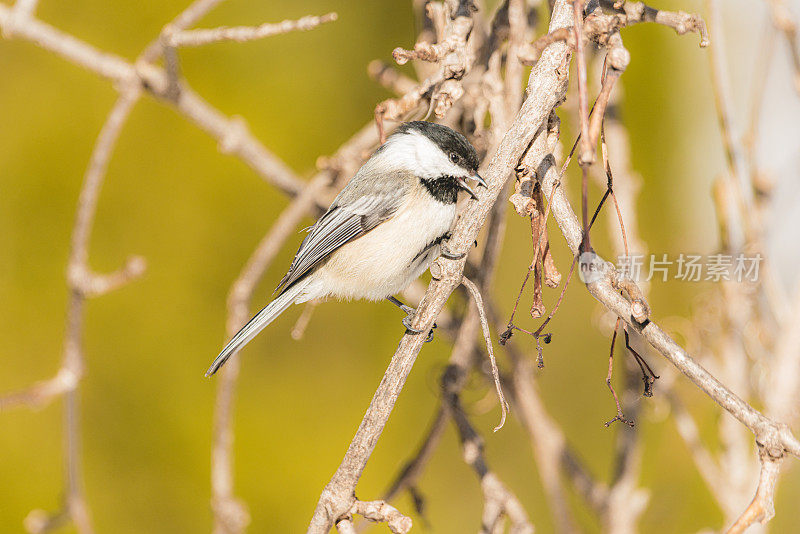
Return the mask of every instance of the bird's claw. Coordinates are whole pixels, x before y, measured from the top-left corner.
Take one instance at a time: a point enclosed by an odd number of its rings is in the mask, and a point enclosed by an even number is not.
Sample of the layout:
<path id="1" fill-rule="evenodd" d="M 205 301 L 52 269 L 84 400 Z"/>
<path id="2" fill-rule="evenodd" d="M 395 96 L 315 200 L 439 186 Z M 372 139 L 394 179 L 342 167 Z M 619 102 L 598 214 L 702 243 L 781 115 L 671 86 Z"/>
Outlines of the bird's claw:
<path id="1" fill-rule="evenodd" d="M 434 337 L 434 329 L 438 328 L 436 323 L 434 323 L 431 329 L 428 333 L 425 340 L 425 343 L 428 343 L 432 341 Z"/>
<path id="2" fill-rule="evenodd" d="M 441 256 L 447 259 L 452 260 L 459 260 L 464 258 L 467 254 L 466 252 L 456 253 L 451 252 L 450 250 L 443 246 L 441 249 Z"/>
<path id="3" fill-rule="evenodd" d="M 402 322 L 407 332 L 413 335 L 418 335 L 422 333 L 422 330 L 417 329 L 411 326 L 413 318 L 413 314 L 415 310 L 412 308 L 410 313 L 404 318 L 403 318 Z M 434 334 L 433 330 L 438 327 L 435 322 L 433 326 L 426 336 L 425 343 L 427 343 L 433 340 Z"/>
<path id="4" fill-rule="evenodd" d="M 413 312 L 412 312 L 402 319 L 402 322 L 407 331 L 412 334 L 417 335 L 422 333 L 422 331 L 413 327 L 412 326 Z"/>

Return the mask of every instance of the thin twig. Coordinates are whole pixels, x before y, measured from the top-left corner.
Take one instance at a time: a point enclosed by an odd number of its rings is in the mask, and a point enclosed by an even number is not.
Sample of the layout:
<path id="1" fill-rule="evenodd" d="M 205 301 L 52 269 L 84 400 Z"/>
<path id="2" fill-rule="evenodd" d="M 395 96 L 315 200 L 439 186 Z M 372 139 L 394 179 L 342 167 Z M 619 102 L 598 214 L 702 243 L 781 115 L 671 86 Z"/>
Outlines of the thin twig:
<path id="1" fill-rule="evenodd" d="M 296 31 L 307 31 L 315 28 L 322 24 L 338 20 L 335 11 L 321 16 L 306 16 L 296 20 L 287 20 L 277 23 L 266 23 L 256 26 L 221 27 L 209 29 L 185 30 L 167 34 L 166 39 L 166 44 L 175 48 L 200 46 L 225 41 L 244 42 Z"/>
<path id="2" fill-rule="evenodd" d="M 632 428 L 634 425 L 634 421 L 626 418 L 623 414 L 619 399 L 612 385 L 613 367 L 613 360 L 615 343 L 620 323 L 619 317 L 616 322 L 612 336 L 609 357 L 608 372 L 606 378 L 606 384 L 612 395 L 616 406 L 616 414 L 614 418 L 606 422 L 604 426 L 608 427 L 613 423 L 617 421 L 621 422 Z"/>
<path id="3" fill-rule="evenodd" d="M 174 33 L 182 31 L 192 26 L 218 5 L 225 0 L 195 0 L 191 4 L 163 28 L 161 34 L 154 40 L 150 42 L 140 56 L 138 61 L 145 63 L 153 63 L 163 52 L 164 36 L 169 33 Z"/>
<path id="4" fill-rule="evenodd" d="M 575 23 L 573 27 L 574 38 L 576 43 L 575 49 L 576 65 L 576 78 L 579 98 L 578 107 L 579 105 L 580 127 L 582 148 L 579 157 L 579 164 L 582 166 L 590 164 L 594 161 L 594 150 L 589 133 L 589 122 L 588 99 L 586 64 L 584 48 L 583 33 L 583 12 L 584 0 L 573 0 L 573 11 Z"/>
<path id="5" fill-rule="evenodd" d="M 47 404 L 56 397 L 74 390 L 83 374 L 83 360 L 80 344 L 83 302 L 88 296 L 99 296 L 122 286 L 143 274 L 146 264 L 140 256 L 129 258 L 123 268 L 110 274 L 101 274 L 91 271 L 88 265 L 88 243 L 96 211 L 97 201 L 109 161 L 121 130 L 139 96 L 139 91 L 127 88 L 121 95 L 108 117 L 99 135 L 86 173 L 78 202 L 78 207 L 71 242 L 71 250 L 67 270 L 67 279 L 70 296 L 64 354 L 61 367 L 53 378 L 40 382 L 27 389 L 0 397 L 0 413 L 14 406 L 25 405 L 40 407 Z"/>
<path id="6" fill-rule="evenodd" d="M 391 66 L 384 62 L 379 60 L 373 60 L 368 64 L 367 71 L 369 77 L 383 87 L 392 91 L 399 95 L 403 95 L 414 90 L 417 85 L 416 81 L 406 76 Z"/>
<path id="7" fill-rule="evenodd" d="M 405 534 L 410 531 L 412 524 L 412 520 L 408 517 L 403 515 L 395 508 L 383 501 L 364 501 L 356 500 L 351 509 L 351 514 L 357 514 L 362 516 L 372 522 L 386 523 L 390 530 L 394 534 Z"/>
<path id="8" fill-rule="evenodd" d="M 476 285 L 465 276 L 462 279 L 462 283 L 468 290 L 477 308 L 489 358 L 496 389 L 501 409 L 501 420 L 494 430 L 496 432 L 504 426 L 508 410 L 508 404 L 503 393 L 496 361 L 494 355 L 491 338 L 491 333 L 485 311 L 482 298 L 479 290 Z"/>
<path id="9" fill-rule="evenodd" d="M 398 47 L 392 52 L 396 62 L 402 65 L 413 59 L 439 63 L 439 69 L 419 84 L 415 91 L 406 92 L 401 98 L 385 100 L 376 106 L 374 114 L 377 127 L 380 134 L 381 144 L 385 142 L 384 121 L 405 121 L 425 99 L 429 102 L 429 110 L 435 113 L 436 117 L 443 118 L 452 107 L 464 94 L 462 82 L 474 63 L 475 56 L 468 42 L 473 28 L 475 7 L 472 0 L 457 0 L 455 12 L 445 14 L 445 6 L 437 3 L 428 3 L 427 8 L 432 19 L 446 21 L 435 44 L 422 41 L 417 42 L 411 51 Z"/>

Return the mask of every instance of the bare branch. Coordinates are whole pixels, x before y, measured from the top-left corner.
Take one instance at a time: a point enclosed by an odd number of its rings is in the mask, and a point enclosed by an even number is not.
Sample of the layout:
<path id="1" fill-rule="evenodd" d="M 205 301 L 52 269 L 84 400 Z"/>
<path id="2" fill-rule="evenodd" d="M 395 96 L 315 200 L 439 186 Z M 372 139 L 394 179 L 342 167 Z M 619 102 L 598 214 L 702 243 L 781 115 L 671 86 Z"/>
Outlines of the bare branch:
<path id="1" fill-rule="evenodd" d="M 519 113 L 502 140 L 484 174 L 489 187 L 480 200 L 468 203 L 457 224 L 450 242 L 451 251 L 456 254 L 469 251 L 479 231 L 512 170 L 535 135 L 565 91 L 567 47 L 561 44 L 554 44 L 551 50 L 547 50 L 533 71 L 529 83 L 528 97 Z M 325 533 L 352 504 L 354 488 L 364 469 L 424 341 L 423 336 L 405 335 L 396 351 L 341 464 L 321 495 L 309 528 L 310 533 Z M 428 332 L 448 297 L 461 281 L 465 260 L 445 260 L 440 258 L 437 262 L 439 279 L 432 282 L 425 297 L 418 307 L 411 326 L 418 330 Z M 555 5 L 550 30 L 570 25 L 571 11 L 566 0 L 558 0 Z"/>
<path id="2" fill-rule="evenodd" d="M 155 40 L 151 41 L 140 56 L 139 61 L 146 63 L 152 63 L 163 53 L 164 36 L 169 33 L 174 33 L 182 31 L 192 26 L 224 0 L 195 0 L 191 4 L 162 29 L 161 33 Z"/>
<path id="3" fill-rule="evenodd" d="M 585 468 L 578 460 L 576 455 L 568 446 L 563 432 L 547 411 L 542 400 L 535 382 L 531 363 L 510 344 L 505 344 L 505 348 L 512 362 L 513 368 L 511 375 L 513 387 L 509 388 L 511 401 L 514 406 L 514 413 L 528 433 L 534 453 L 534 457 L 543 486 L 559 532 L 577 532 L 578 530 L 571 515 L 561 479 L 561 469 L 565 472 L 577 490 L 585 499 L 590 507 L 598 512 L 603 509 L 607 488 L 594 480 Z"/>
<path id="4" fill-rule="evenodd" d="M 800 456 L 800 444 L 785 425 L 779 424 L 769 419 L 738 397 L 695 361 L 683 349 L 652 321 L 641 324 L 634 320 L 630 302 L 621 297 L 611 283 L 610 275 L 596 282 L 587 284 L 587 288 L 594 297 L 638 332 L 659 352 L 669 360 L 683 373 L 715 401 L 728 411 L 754 433 L 758 441 L 772 443 L 773 447 L 777 447 L 796 456 Z M 577 255 L 582 238 L 581 228 L 566 196 L 561 188 L 553 189 L 559 178 L 556 169 L 549 167 L 542 181 L 543 191 L 549 197 L 553 207 L 553 214 L 571 250 Z M 613 269 L 613 265 L 609 264 L 609 274 Z M 541 154 L 542 160 L 548 154 Z"/>
<path id="5" fill-rule="evenodd" d="M 183 47 L 191 47 L 224 41 L 244 42 L 296 31 L 307 31 L 315 28 L 325 23 L 337 20 L 337 13 L 332 12 L 321 16 L 308 16 L 295 20 L 285 20 L 279 23 L 266 23 L 256 26 L 221 27 L 210 29 L 186 30 L 166 33 L 165 40 L 167 45 L 178 48 Z"/>
<path id="6" fill-rule="evenodd" d="M 673 28 L 677 34 L 682 35 L 689 33 L 697 33 L 700 37 L 700 46 L 705 47 L 709 45 L 710 41 L 705 22 L 698 15 L 680 11 L 672 12 L 653 8 L 641 2 L 636 2 L 612 0 L 600 0 L 601 7 L 614 11 L 620 24 L 627 26 L 640 23 L 651 22 Z"/>
<path id="7" fill-rule="evenodd" d="M 319 300 L 313 300 L 306 303 L 301 314 L 290 331 L 291 338 L 296 341 L 302 339 L 313 315 L 313 313 L 320 302 Z"/>
<path id="8" fill-rule="evenodd" d="M 609 49 L 606 56 L 605 73 L 600 92 L 596 100 L 587 125 L 587 142 L 578 158 L 579 162 L 593 162 L 595 158 L 595 150 L 600 136 L 604 118 L 613 87 L 630 62 L 630 53 L 623 45 L 620 33 L 613 33 L 608 38 Z M 584 135 L 582 130 L 581 136 L 582 140 Z"/>
<path id="9" fill-rule="evenodd" d="M 70 292 L 64 348 L 61 368 L 53 379 L 37 384 L 28 390 L 0 399 L 0 410 L 15 404 L 43 405 L 60 394 L 65 394 L 64 413 L 65 440 L 64 455 L 66 486 L 64 510 L 51 515 L 37 510 L 30 514 L 25 524 L 33 532 L 44 532 L 71 520 L 79 534 L 91 534 L 93 530 L 85 500 L 83 487 L 80 446 L 80 419 L 77 390 L 78 383 L 83 374 L 84 360 L 82 342 L 84 305 L 87 294 L 93 290 L 98 294 L 117 287 L 143 271 L 143 261 L 133 262 L 134 266 L 117 274 L 102 278 L 89 274 L 88 259 L 88 246 L 99 194 L 113 150 L 123 126 L 140 95 L 138 87 L 124 87 L 118 100 L 112 109 L 98 137 L 81 189 L 75 223 L 73 229 L 67 272 L 67 281 Z"/>
<path id="10" fill-rule="evenodd" d="M 529 7 L 524 0 L 508 0 L 508 14 L 509 30 L 508 47 L 506 54 L 504 88 L 503 92 L 506 96 L 506 116 L 511 117 L 516 113 L 522 101 L 523 79 L 523 66 L 518 57 L 525 44 L 529 39 L 528 10 L 536 8 Z"/>
<path id="11" fill-rule="evenodd" d="M 18 16 L 32 16 L 36 8 L 39 0 L 17 0 L 14 5 L 14 10 Z"/>
<path id="12" fill-rule="evenodd" d="M 74 63 L 113 81 L 121 87 L 140 85 L 154 95 L 175 106 L 178 110 L 219 142 L 222 153 L 237 155 L 264 179 L 293 197 L 302 189 L 303 183 L 296 174 L 252 136 L 241 119 L 227 117 L 209 104 L 187 86 L 181 87 L 180 98 L 168 100 L 168 78 L 164 70 L 145 62 L 140 62 L 135 66 L 118 56 L 100 51 L 88 44 L 33 18 L 19 21 L 12 36 L 32 41 L 43 48 L 57 54 Z M 5 29 L 10 22 L 11 9 L 0 4 L 0 29 Z"/>
<path id="13" fill-rule="evenodd" d="M 243 503 L 236 499 L 233 492 L 233 406 L 236 384 L 241 363 L 239 357 L 233 357 L 220 375 L 214 413 L 214 425 L 212 455 L 212 505 L 215 521 L 215 532 L 222 534 L 241 532 L 249 522 L 249 516 Z M 264 272 L 292 233 L 301 219 L 309 213 L 320 191 L 330 184 L 330 176 L 325 171 L 313 179 L 282 213 L 264 237 L 231 287 L 228 300 L 228 337 L 232 336 L 246 323 L 249 316 L 249 304 L 257 284 Z"/>
<path id="14" fill-rule="evenodd" d="M 389 99 L 377 105 L 375 109 L 375 116 L 382 142 L 384 141 L 383 126 L 385 120 L 393 121 L 404 120 L 407 115 L 416 109 L 423 99 L 430 101 L 430 109 L 439 118 L 443 118 L 447 112 L 462 96 L 464 92 L 461 81 L 470 70 L 475 54 L 470 48 L 469 40 L 474 23 L 473 16 L 475 8 L 472 0 L 458 0 L 454 13 L 445 14 L 445 5 L 431 2 L 427 4 L 430 18 L 443 25 L 437 44 L 418 42 L 412 51 L 396 48 L 393 52 L 394 59 L 401 65 L 413 59 L 440 63 L 438 71 L 419 84 L 417 90 L 405 93 L 400 99 Z"/>
<path id="15" fill-rule="evenodd" d="M 673 413 L 675 424 L 679 434 L 688 448 L 697 469 L 712 494 L 716 497 L 724 494 L 722 486 L 723 480 L 718 464 L 709 451 L 702 443 L 700 439 L 699 430 L 695 421 L 680 401 L 675 393 L 671 391 L 668 396 Z M 727 503 L 719 502 L 723 507 Z"/>
<path id="16" fill-rule="evenodd" d="M 39 0 L 17 0 L 14 4 L 11 14 L 6 24 L 1 28 L 3 37 L 11 38 L 18 21 L 24 20 L 30 18 L 34 14 Z"/>
<path id="17" fill-rule="evenodd" d="M 396 509 L 382 500 L 374 501 L 364 501 L 356 500 L 351 509 L 350 513 L 361 515 L 371 522 L 387 523 L 387 525 L 393 534 L 405 534 L 410 531 L 412 524 L 412 520 L 402 514 Z"/>
<path id="18" fill-rule="evenodd" d="M 581 152 L 578 160 L 581 166 L 591 164 L 594 160 L 594 145 L 591 145 L 591 139 L 589 135 L 589 120 L 586 65 L 583 34 L 583 22 L 584 0 L 573 0 L 573 6 L 574 24 L 573 28 L 574 40 L 576 44 L 575 48 L 577 85 L 579 98 L 578 104 L 581 130 Z M 588 222 L 584 213 L 584 228 L 586 231 Z M 586 178 L 584 175 L 584 183 Z"/>
<path id="19" fill-rule="evenodd" d="M 705 22 L 699 15 L 682 12 L 673 12 L 655 9 L 640 2 L 624 2 L 618 7 L 619 2 L 612 0 L 601 0 L 600 5 L 605 9 L 611 11 L 611 16 L 595 9 L 583 22 L 580 41 L 584 46 L 589 40 L 607 46 L 609 37 L 626 27 L 639 23 L 652 22 L 674 28 L 679 35 L 692 32 L 698 33 L 701 39 L 700 46 L 705 47 L 710 44 Z M 541 37 L 521 50 L 519 57 L 523 64 L 533 65 L 537 61 L 542 50 L 554 42 L 564 42 L 571 48 L 576 48 L 576 33 L 573 27 L 557 29 Z"/>
<path id="20" fill-rule="evenodd" d="M 760 446 L 759 451 L 761 463 L 761 468 L 758 485 L 755 497 L 747 508 L 726 533 L 731 534 L 737 534 L 744 533 L 747 528 L 756 522 L 764 524 L 770 520 L 775 515 L 774 504 L 774 492 L 781 465 L 784 459 L 782 455 L 774 458 L 765 447 Z"/>
<path id="21" fill-rule="evenodd" d="M 451 23 L 446 26 L 443 37 L 435 44 L 424 42 L 417 42 L 412 50 L 406 50 L 399 47 L 394 50 L 392 54 L 395 60 L 402 65 L 413 59 L 431 62 L 436 62 L 440 61 L 456 50 L 464 46 L 473 26 L 472 12 L 477 10 L 471 0 L 460 1 L 456 12 L 451 15 Z M 429 5 L 428 9 L 438 9 Z"/>

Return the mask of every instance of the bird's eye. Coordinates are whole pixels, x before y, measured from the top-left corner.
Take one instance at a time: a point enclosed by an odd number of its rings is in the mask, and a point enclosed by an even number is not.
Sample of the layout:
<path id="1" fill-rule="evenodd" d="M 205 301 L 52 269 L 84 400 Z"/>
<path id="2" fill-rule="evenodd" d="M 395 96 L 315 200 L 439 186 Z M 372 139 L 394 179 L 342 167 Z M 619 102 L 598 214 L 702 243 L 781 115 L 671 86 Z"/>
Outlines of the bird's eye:
<path id="1" fill-rule="evenodd" d="M 453 163 L 457 164 L 459 160 L 459 156 L 455 153 L 450 153 L 450 159 Z"/>

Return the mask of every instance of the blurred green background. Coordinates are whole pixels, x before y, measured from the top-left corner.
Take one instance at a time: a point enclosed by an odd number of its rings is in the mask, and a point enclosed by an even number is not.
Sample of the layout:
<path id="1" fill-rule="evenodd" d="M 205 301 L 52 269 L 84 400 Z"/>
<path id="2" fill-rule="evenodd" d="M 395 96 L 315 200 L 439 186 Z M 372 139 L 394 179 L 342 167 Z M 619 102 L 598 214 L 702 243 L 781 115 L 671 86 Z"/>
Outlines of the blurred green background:
<path id="1" fill-rule="evenodd" d="M 122 134 L 103 187 L 90 248 L 90 265 L 99 272 L 117 269 L 131 253 L 145 256 L 149 266 L 144 278 L 88 304 L 85 333 L 87 371 L 81 390 L 86 489 L 97 532 L 204 532 L 210 529 L 209 457 L 215 384 L 202 373 L 225 340 L 225 298 L 233 278 L 287 201 L 237 159 L 219 154 L 213 140 L 166 106 L 146 97 L 139 102 Z M 0 357 L 0 391 L 14 390 L 54 374 L 60 363 L 67 295 L 64 275 L 77 197 L 93 143 L 116 95 L 108 82 L 24 41 L 0 41 Z M 291 309 L 245 350 L 236 415 L 236 490 L 251 510 L 251 532 L 299 532 L 305 529 L 320 491 L 341 459 L 402 332 L 397 310 L 389 304 L 328 302 L 318 308 L 302 341 L 292 341 L 288 334 L 301 309 Z M 375 104 L 390 95 L 367 78 L 365 65 L 375 57 L 389 61 L 392 48 L 416 41 L 410 1 L 304 0 L 290 3 L 229 0 L 200 22 L 199 27 L 258 23 L 336 11 L 340 19 L 315 30 L 240 44 L 218 44 L 180 51 L 183 73 L 196 90 L 224 113 L 244 115 L 254 134 L 298 172 L 310 176 L 318 156 L 331 153 L 370 118 Z M 705 57 L 694 36 L 679 37 L 664 27 L 640 26 L 623 32 L 633 60 L 625 77 L 624 119 L 630 130 L 634 164 L 645 180 L 639 203 L 641 233 L 652 251 L 673 254 L 714 252 L 716 238 L 709 183 L 723 168 Z M 536 376 L 549 410 L 597 477 L 608 479 L 615 433 L 629 429 L 602 425 L 614 412 L 605 384 L 608 339 L 589 324 L 598 313 L 593 300 L 575 283 L 553 324 L 554 342 L 546 348 L 546 368 Z M 60 400 L 37 412 L 22 408 L 0 414 L 0 532 L 21 532 L 23 519 L 32 508 L 58 509 L 62 488 Z M 655 400 L 636 400 L 644 409 L 637 426 L 647 443 L 641 484 L 653 490 L 641 529 L 669 533 L 722 527 L 722 515 L 703 486 L 672 423 L 664 417 L 657 387 Z M 154 1 L 84 0 L 64 3 L 42 0 L 38 17 L 96 46 L 131 59 L 187 4 L 185 0 Z M 436 408 L 438 378 L 450 351 L 441 335 L 425 347 L 358 488 L 360 498 L 376 499 L 424 432 Z M 450 427 L 421 482 L 430 523 L 415 521 L 420 532 L 469 532 L 478 529 L 482 499 L 476 477 L 462 461 L 454 431 Z M 476 379 L 465 394 L 476 426 L 486 439 L 489 463 L 523 501 L 540 533 L 554 531 L 526 437 L 513 417 L 501 432 L 491 434 L 499 413 L 474 403 L 492 391 Z M 529 226 L 513 217 L 499 272 L 497 296 L 507 314 L 529 260 Z M 687 314 L 708 287 L 672 282 L 653 285 L 651 301 L 658 317 Z M 774 531 L 787 533 L 800 489 L 797 469 L 791 467 L 781 482 Z M 253 304 L 265 304 L 301 240 L 297 235 L 266 274 Z M 720 410 L 687 386 L 688 400 L 701 421 L 716 422 Z M 593 533 L 601 528 L 575 496 L 571 498 L 582 528 Z M 553 252 L 564 274 L 570 257 L 556 233 Z M 661 2 L 661 7 L 702 10 L 699 1 Z M 519 335 L 512 340 L 534 357 L 530 342 Z M 607 238 L 598 237 L 599 249 L 611 257 Z M 667 362 L 651 353 L 650 362 L 658 370 Z M 411 501 L 404 495 L 397 506 L 410 512 Z M 549 307 L 558 294 L 549 289 L 545 299 Z"/>

